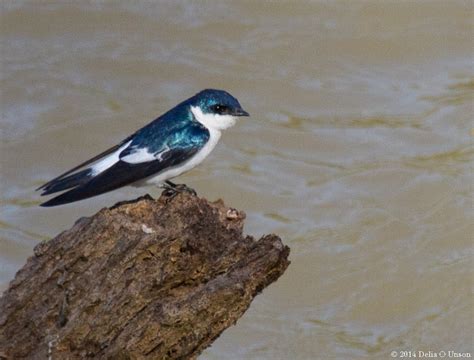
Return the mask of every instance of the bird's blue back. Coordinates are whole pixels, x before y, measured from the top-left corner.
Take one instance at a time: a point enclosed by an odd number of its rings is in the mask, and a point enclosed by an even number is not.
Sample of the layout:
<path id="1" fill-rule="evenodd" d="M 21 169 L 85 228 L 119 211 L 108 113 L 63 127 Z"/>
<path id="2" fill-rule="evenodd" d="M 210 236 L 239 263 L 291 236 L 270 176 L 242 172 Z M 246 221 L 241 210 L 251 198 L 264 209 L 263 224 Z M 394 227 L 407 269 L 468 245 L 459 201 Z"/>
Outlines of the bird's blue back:
<path id="1" fill-rule="evenodd" d="M 121 157 L 125 156 L 132 152 L 137 148 L 147 148 L 150 153 L 158 153 L 168 147 L 174 149 L 181 148 L 185 149 L 192 148 L 201 148 L 206 144 L 210 136 L 209 131 L 200 123 L 195 119 L 190 109 L 193 106 L 197 106 L 206 112 L 212 106 L 216 104 L 220 104 L 240 107 L 238 100 L 224 90 L 205 89 L 192 97 L 184 101 L 135 133 L 131 144 L 127 149 L 122 152 Z"/>
<path id="2" fill-rule="evenodd" d="M 193 98 L 191 98 L 178 105 L 136 132 L 130 145 L 121 155 L 121 157 L 125 156 L 137 148 L 147 148 L 150 153 L 158 153 L 167 148 L 184 148 L 195 147 L 200 148 L 204 146 L 209 139 L 209 131 L 200 123 L 196 120 L 190 110 Z"/>

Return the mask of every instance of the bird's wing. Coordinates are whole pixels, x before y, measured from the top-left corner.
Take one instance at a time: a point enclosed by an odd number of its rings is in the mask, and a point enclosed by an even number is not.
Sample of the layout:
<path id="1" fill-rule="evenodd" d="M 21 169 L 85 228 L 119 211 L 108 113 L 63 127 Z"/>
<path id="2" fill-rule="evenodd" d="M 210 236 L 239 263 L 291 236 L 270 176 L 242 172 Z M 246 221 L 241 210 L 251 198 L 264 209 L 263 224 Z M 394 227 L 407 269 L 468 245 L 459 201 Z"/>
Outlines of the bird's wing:
<path id="1" fill-rule="evenodd" d="M 181 109 L 177 107 L 167 113 L 159 117 L 118 144 L 79 165 L 55 178 L 35 190 L 42 190 L 42 195 L 47 195 L 83 185 L 99 174 L 111 167 L 119 160 L 119 156 L 122 152 L 131 153 L 135 152 L 136 148 L 150 148 L 152 151 L 162 147 L 164 143 L 168 140 L 170 135 L 177 133 L 183 133 L 182 129 L 190 122 L 188 109 Z M 146 142 L 151 140 L 152 144 Z"/>
<path id="2" fill-rule="evenodd" d="M 208 130 L 200 124 L 191 120 L 188 109 L 176 107 L 133 134 L 119 144 L 61 175 L 40 187 L 45 195 L 65 190 L 70 190 L 40 205 L 43 206 L 55 206 L 84 199 L 110 191 L 148 177 L 172 167 L 177 166 L 190 158 L 202 148 L 208 142 L 210 134 Z"/>
<path id="3" fill-rule="evenodd" d="M 152 160 L 137 162 L 138 158 L 134 158 L 135 162 L 125 162 L 123 157 L 107 169 L 87 181 L 68 191 L 40 205 L 47 207 L 60 205 L 92 197 L 118 188 L 132 183 L 145 178 L 162 171 L 170 167 L 176 166 L 190 158 L 201 149 L 200 145 L 189 143 L 189 146 L 182 146 L 164 151 L 159 154 Z M 132 155 L 126 155 L 125 157 Z"/>
<path id="4" fill-rule="evenodd" d="M 93 166 L 87 168 L 80 171 L 77 171 L 93 163 L 99 164 L 105 160 L 113 157 L 114 153 L 119 153 L 129 145 L 134 135 L 132 135 L 121 142 L 92 158 L 71 169 L 46 183 L 35 190 L 42 190 L 42 196 L 61 191 L 83 184 L 91 179 L 94 174 Z"/>

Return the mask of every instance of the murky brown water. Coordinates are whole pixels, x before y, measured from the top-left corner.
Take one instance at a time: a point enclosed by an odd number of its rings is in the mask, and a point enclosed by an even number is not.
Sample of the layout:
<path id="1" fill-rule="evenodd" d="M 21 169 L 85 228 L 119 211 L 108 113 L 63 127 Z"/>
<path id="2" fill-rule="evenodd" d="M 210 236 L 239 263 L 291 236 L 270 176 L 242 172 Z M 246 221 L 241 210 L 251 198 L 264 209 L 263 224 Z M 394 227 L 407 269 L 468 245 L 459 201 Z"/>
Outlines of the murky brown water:
<path id="1" fill-rule="evenodd" d="M 388 359 L 392 350 L 471 352 L 473 356 L 473 246 L 472 198 L 474 69 L 473 64 L 473 6 L 471 1 L 368 2 L 338 1 L 315 3 L 293 2 L 146 2 L 73 2 L 3 1 L 1 7 L 1 159 L 0 283 L 4 288 L 38 242 L 70 227 L 78 217 L 90 215 L 102 207 L 155 190 L 126 189 L 76 204 L 52 209 L 38 208 L 40 200 L 34 189 L 43 182 L 115 143 L 180 101 L 207 87 L 225 88 L 237 97 L 252 116 L 224 134 L 221 144 L 204 164 L 181 179 L 209 199 L 224 198 L 226 203 L 248 212 L 247 232 L 256 235 L 272 232 L 280 234 L 292 249 L 292 263 L 284 276 L 257 298 L 243 318 L 202 355 L 202 359 Z"/>

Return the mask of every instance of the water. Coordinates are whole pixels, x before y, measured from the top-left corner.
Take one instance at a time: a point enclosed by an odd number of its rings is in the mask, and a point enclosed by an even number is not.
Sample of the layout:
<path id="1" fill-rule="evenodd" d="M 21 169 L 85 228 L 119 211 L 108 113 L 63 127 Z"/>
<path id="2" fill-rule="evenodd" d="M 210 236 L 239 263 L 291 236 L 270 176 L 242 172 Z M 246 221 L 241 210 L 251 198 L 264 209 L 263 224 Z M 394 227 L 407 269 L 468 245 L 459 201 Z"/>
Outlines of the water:
<path id="1" fill-rule="evenodd" d="M 128 188 L 70 206 L 48 209 L 37 207 L 41 200 L 34 190 L 40 184 L 112 145 L 180 101 L 207 87 L 223 88 L 234 94 L 252 115 L 227 132 L 212 155 L 198 168 L 178 179 L 196 188 L 200 195 L 212 200 L 221 197 L 230 205 L 248 212 L 246 231 L 257 236 L 274 231 L 292 248 L 291 264 L 284 276 L 260 295 L 237 325 L 227 330 L 200 358 L 205 359 L 388 359 L 392 350 L 473 352 L 472 159 L 474 80 L 472 3 L 468 1 L 382 2 L 201 2 L 60 2 L 2 1 L 1 6 L 1 150 L 0 284 L 4 289 L 38 242 L 70 227 L 78 217 L 90 215 L 105 206 L 149 192 L 157 196 L 159 191 Z"/>

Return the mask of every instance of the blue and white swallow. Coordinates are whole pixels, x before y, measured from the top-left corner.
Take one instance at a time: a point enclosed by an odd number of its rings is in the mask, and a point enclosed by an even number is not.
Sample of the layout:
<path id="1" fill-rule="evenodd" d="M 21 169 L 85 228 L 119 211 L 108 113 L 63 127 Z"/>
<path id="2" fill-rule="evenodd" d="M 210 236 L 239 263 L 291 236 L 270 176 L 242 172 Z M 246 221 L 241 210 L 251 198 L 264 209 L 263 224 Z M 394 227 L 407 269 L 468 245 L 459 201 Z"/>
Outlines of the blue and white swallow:
<path id="1" fill-rule="evenodd" d="M 43 190 L 41 196 L 69 190 L 41 204 L 45 207 L 56 206 L 81 200 L 105 193 L 127 185 L 156 185 L 172 190 L 179 187 L 169 180 L 178 176 L 200 164 L 216 146 L 221 136 L 221 131 L 234 125 L 238 117 L 250 115 L 241 106 L 237 99 L 224 90 L 206 89 L 181 103 L 122 141 L 118 144 L 50 181 L 36 190 Z"/>

